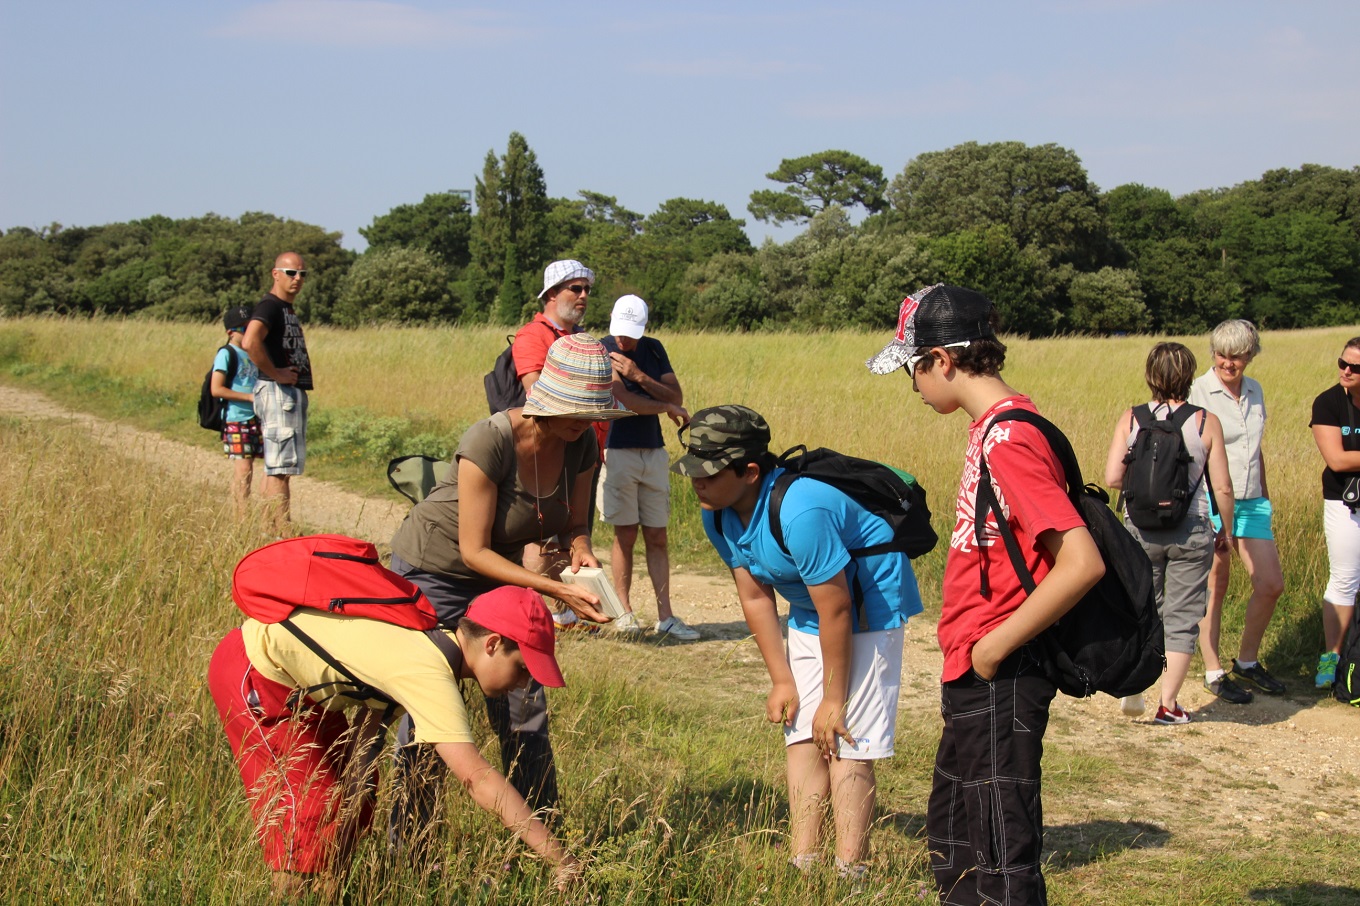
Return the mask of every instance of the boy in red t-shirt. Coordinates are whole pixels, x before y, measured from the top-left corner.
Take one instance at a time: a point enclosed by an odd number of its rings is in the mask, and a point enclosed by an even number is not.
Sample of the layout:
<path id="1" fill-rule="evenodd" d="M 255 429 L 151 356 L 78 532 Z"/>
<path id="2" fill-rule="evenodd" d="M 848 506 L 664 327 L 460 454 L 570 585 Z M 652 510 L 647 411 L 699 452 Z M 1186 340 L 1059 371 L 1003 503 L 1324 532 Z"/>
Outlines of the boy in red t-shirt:
<path id="1" fill-rule="evenodd" d="M 1035 409 L 1033 402 L 1000 379 L 1006 348 L 995 336 L 996 310 L 990 300 L 976 291 L 939 284 L 910 295 L 902 304 L 896 338 L 866 364 L 879 375 L 903 368 L 925 403 L 943 415 L 963 408 L 972 420 L 943 585 L 942 609 L 937 631 L 944 657 L 941 710 L 944 721 L 927 815 L 931 863 L 943 904 L 1046 904 L 1040 861 L 1042 847 L 1041 756 L 1050 703 L 1056 691 L 1031 640 L 1070 609 L 1104 574 L 1103 558 L 1068 495 L 1062 466 L 1036 426 L 1012 420 L 988 431 L 992 418 L 1009 409 Z M 986 456 L 1000 508 L 1012 528 L 1038 586 L 1027 596 L 1004 549 L 993 512 L 981 534 L 976 531 L 974 513 L 982 457 Z M 990 590 L 984 595 L 980 579 L 985 571 Z"/>

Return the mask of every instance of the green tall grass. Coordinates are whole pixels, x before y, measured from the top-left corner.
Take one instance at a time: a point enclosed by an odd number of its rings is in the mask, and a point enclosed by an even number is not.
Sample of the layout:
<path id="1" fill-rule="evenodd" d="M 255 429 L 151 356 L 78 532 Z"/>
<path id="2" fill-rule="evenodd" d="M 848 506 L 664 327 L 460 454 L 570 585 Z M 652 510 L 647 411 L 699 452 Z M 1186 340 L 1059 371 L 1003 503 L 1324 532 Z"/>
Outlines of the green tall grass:
<path id="1" fill-rule="evenodd" d="M 690 409 L 735 401 L 762 411 L 772 426 L 776 449 L 797 444 L 832 447 L 899 465 L 918 475 L 929 492 L 937 530 L 947 538 L 965 443 L 967 415 L 938 416 L 922 404 L 903 375 L 872 376 L 861 365 L 888 337 L 858 332 L 802 334 L 662 334 Z M 388 458 L 404 453 L 450 454 L 463 430 L 486 414 L 481 378 L 506 341 L 501 328 L 378 328 L 350 331 L 314 327 L 307 330 L 318 382 L 309 437 L 308 473 L 371 494 L 390 494 L 382 471 Z M 216 440 L 193 422 L 193 403 L 222 332 L 212 327 L 123 320 L 0 319 L 0 379 L 39 389 L 74 407 L 125 420 L 210 449 Z M 1331 328 L 1267 334 L 1249 373 L 1264 385 L 1270 418 L 1264 443 L 1286 581 L 1280 616 L 1266 639 L 1266 655 L 1273 667 L 1283 661 L 1301 676 L 1321 645 L 1316 604 L 1326 580 L 1326 556 L 1321 534 L 1320 463 L 1308 426 L 1312 398 L 1335 381 L 1334 358 L 1354 330 Z M 1004 376 L 1067 432 L 1090 480 L 1100 481 L 1113 421 L 1124 407 L 1147 399 L 1142 367 L 1154 337 L 1012 340 Z M 673 478 L 672 557 L 683 568 L 717 571 L 721 568 L 703 535 L 693 491 L 679 478 Z M 936 608 L 944 545 L 916 564 L 929 608 Z M 1208 367 L 1207 336 L 1174 338 L 1186 343 Z M 1235 570 L 1230 600 L 1241 602 L 1250 591 L 1243 576 Z M 1225 650 L 1234 650 L 1238 608 L 1230 607 Z M 665 432 L 673 459 L 681 450 L 672 427 Z M 608 548 L 608 527 L 598 527 L 595 547 Z"/>
<path id="2" fill-rule="evenodd" d="M 202 677 L 220 636 L 240 621 L 227 593 L 231 567 L 260 538 L 230 517 L 223 474 L 191 486 L 168 482 L 153 466 L 94 442 L 69 424 L 0 418 L 0 669 L 0 863 L 8 872 L 0 902 L 231 903 L 263 901 L 268 884 L 237 778 Z M 897 757 L 880 765 L 880 817 L 874 837 L 875 885 L 857 892 L 822 874 L 800 877 L 787 869 L 779 837 L 786 824 L 779 734 L 759 717 L 767 679 L 748 641 L 666 647 L 568 639 L 561 654 L 571 686 L 551 698 L 568 837 L 593 858 L 584 898 L 611 903 L 930 902 L 922 825 L 939 718 L 928 707 L 902 713 Z M 1145 744 L 1092 752 L 1058 712 L 1049 738 L 1045 795 L 1051 813 L 1049 883 L 1057 904 L 1344 903 L 1355 897 L 1350 843 L 1338 830 L 1296 815 L 1286 844 L 1240 849 L 1231 836 L 1198 822 L 1148 824 L 1108 801 L 1114 783 L 1163 783 L 1156 754 Z M 909 467 L 931 488 L 939 528 L 945 533 L 964 443 L 965 417 L 940 418 L 924 408 L 901 377 L 871 378 L 858 365 L 883 339 L 850 333 L 807 336 L 664 336 L 693 407 L 738 400 L 765 412 L 781 443 L 829 444 Z M 192 424 L 191 402 L 216 340 L 213 330 L 130 322 L 0 321 L 0 379 L 37 388 L 69 403 L 207 445 L 213 440 Z M 493 331 L 376 330 L 309 333 L 318 365 L 317 409 L 407 420 L 396 441 L 426 431 L 450 437 L 481 414 L 480 376 L 503 340 Z M 1272 416 L 1267 444 L 1288 587 L 1265 656 L 1303 676 L 1320 634 L 1313 605 L 1325 577 L 1317 503 L 1319 461 L 1307 430 L 1308 401 L 1334 378 L 1329 366 L 1347 331 L 1271 335 L 1252 373 L 1264 383 Z M 379 834 L 365 839 L 347 893 L 349 903 L 565 901 L 547 889 L 548 872 L 519 854 L 502 829 L 451 788 L 437 875 L 389 860 Z M 1007 375 L 1068 430 L 1093 478 L 1097 476 L 1116 411 L 1141 398 L 1141 365 L 1148 339 L 1015 342 Z M 363 483 L 380 462 L 327 463 L 316 469 Z M 924 592 L 937 607 L 940 553 L 917 565 Z M 1241 779 L 1271 797 L 1268 782 Z"/>

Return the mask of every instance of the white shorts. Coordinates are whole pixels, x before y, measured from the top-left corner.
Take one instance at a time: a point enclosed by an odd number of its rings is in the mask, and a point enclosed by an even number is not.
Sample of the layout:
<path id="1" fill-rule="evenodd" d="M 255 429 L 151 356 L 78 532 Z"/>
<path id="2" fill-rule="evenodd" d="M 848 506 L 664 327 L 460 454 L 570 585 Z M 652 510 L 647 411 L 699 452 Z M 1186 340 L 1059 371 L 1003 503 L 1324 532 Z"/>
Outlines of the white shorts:
<path id="1" fill-rule="evenodd" d="M 894 742 L 903 660 L 904 627 L 895 629 L 855 634 L 852 638 L 852 653 L 846 724 L 856 742 L 854 748 L 842 740 L 839 753 L 841 759 L 874 760 L 894 755 Z M 819 636 L 790 629 L 788 633 L 788 661 L 794 676 L 800 703 L 793 727 L 785 727 L 785 746 L 812 739 L 812 719 L 822 699 L 822 661 Z"/>
<path id="2" fill-rule="evenodd" d="M 663 528 L 668 525 L 670 487 L 668 454 L 664 448 L 609 448 L 606 454 L 606 462 L 601 484 L 600 517 L 604 523 L 619 526 L 638 525 Z"/>
<path id="3" fill-rule="evenodd" d="M 1353 513 L 1346 504 L 1339 500 L 1324 500 L 1324 531 L 1329 556 L 1330 574 L 1329 582 L 1322 599 L 1335 606 L 1354 606 L 1357 592 L 1360 588 L 1360 514 Z"/>

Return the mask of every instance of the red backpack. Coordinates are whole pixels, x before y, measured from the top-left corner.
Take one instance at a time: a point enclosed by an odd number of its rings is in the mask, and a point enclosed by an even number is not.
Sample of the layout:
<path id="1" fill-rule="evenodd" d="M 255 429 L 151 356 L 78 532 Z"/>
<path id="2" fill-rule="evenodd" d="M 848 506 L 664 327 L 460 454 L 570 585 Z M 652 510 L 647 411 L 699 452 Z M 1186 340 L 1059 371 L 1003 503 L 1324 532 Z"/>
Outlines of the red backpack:
<path id="1" fill-rule="evenodd" d="M 238 564 L 234 572 L 232 592 L 236 604 L 248 616 L 265 623 L 283 623 L 299 606 L 352 616 L 364 617 L 418 630 L 434 629 L 438 624 L 433 607 L 417 586 L 383 566 L 373 543 L 341 535 L 312 535 L 281 540 L 247 554 Z"/>
<path id="2" fill-rule="evenodd" d="M 388 703 L 384 721 L 389 720 L 397 704 L 390 697 L 358 679 L 288 618 L 300 607 L 381 621 L 424 632 L 444 655 L 457 677 L 462 660 L 461 650 L 438 626 L 433 606 L 417 586 L 382 565 L 373 543 L 334 534 L 305 536 L 278 541 L 247 554 L 234 570 L 232 596 L 242 613 L 263 623 L 280 624 L 326 663 L 350 681 L 347 690 L 338 689 L 331 694 L 343 694 L 360 701 L 371 699 Z M 314 699 L 321 686 L 294 692 Z"/>

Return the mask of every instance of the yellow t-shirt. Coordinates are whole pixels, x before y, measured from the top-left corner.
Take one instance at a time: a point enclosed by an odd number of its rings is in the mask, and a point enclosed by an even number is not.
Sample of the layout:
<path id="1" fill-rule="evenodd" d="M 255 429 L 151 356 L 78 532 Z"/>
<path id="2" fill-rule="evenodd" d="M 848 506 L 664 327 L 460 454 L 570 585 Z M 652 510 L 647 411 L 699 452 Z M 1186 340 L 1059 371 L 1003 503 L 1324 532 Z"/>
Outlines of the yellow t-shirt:
<path id="1" fill-rule="evenodd" d="M 371 619 L 343 616 L 316 610 L 299 610 L 289 619 L 359 680 L 381 690 L 407 711 L 415 722 L 417 743 L 474 742 L 467 711 L 456 678 L 440 649 L 421 632 Z M 242 627 L 246 652 L 252 665 L 265 677 L 287 687 L 304 688 L 337 682 L 317 694 L 323 708 L 336 711 L 355 706 L 357 700 L 344 695 L 331 695 L 332 690 L 347 688 L 349 682 L 293 636 L 284 626 L 247 619 Z M 371 700 L 364 705 L 380 710 L 384 704 Z"/>

